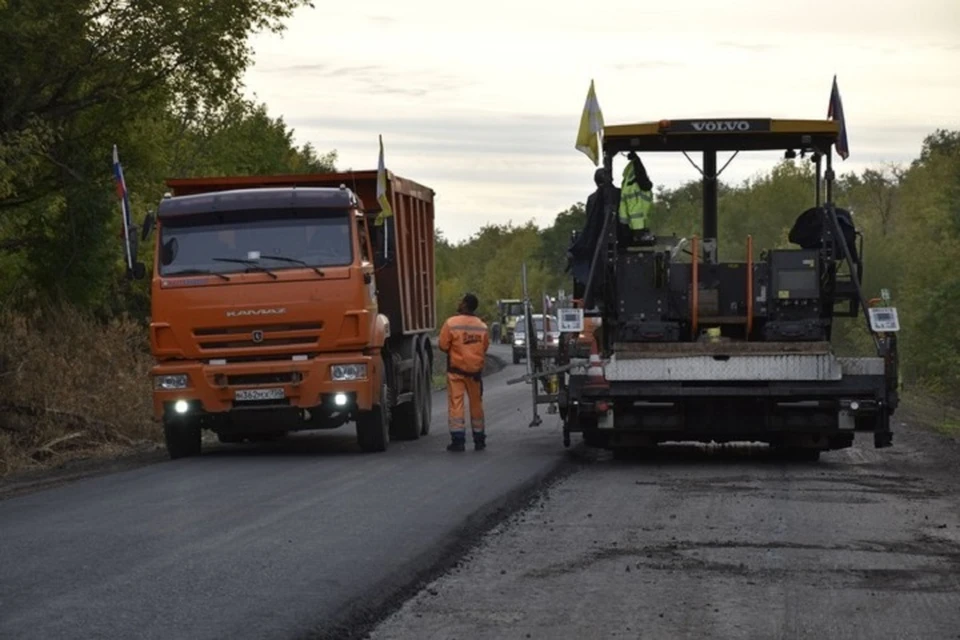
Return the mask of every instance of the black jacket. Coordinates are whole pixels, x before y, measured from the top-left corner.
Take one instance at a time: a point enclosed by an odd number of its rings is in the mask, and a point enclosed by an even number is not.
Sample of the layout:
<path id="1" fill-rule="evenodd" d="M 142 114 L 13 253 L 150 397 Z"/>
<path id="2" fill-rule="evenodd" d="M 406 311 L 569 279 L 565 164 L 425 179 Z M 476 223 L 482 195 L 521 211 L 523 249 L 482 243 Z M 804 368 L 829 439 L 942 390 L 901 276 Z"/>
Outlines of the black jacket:
<path id="1" fill-rule="evenodd" d="M 572 274 L 576 280 L 586 284 L 595 249 L 600 240 L 600 236 L 603 226 L 604 207 L 603 202 L 603 189 L 599 188 L 588 197 L 585 209 L 586 217 L 584 229 L 568 249 L 568 271 L 572 269 Z M 612 186 L 614 217 L 619 206 L 620 189 Z"/>

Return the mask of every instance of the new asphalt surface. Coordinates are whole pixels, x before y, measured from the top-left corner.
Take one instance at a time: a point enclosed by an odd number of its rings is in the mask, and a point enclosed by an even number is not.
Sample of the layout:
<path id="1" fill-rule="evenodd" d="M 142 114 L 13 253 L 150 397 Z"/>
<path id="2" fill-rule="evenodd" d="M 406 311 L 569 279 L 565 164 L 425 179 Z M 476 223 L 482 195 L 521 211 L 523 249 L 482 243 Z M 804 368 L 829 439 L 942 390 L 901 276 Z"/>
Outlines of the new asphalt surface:
<path id="1" fill-rule="evenodd" d="M 521 369 L 514 366 L 485 378 L 488 449 L 482 452 L 447 453 L 446 392 L 435 395 L 431 434 L 412 442 L 393 442 L 385 454 L 360 454 L 352 424 L 333 431 L 299 434 L 269 445 L 213 446 L 198 458 L 161 462 L 123 472 L 94 477 L 0 501 L 0 638 L 254 638 L 343 637 L 370 620 L 484 527 L 486 522 L 534 490 L 563 464 L 564 456 L 556 419 L 530 429 L 530 386 L 504 384 Z M 509 350 L 495 345 L 491 352 L 509 361 Z"/>

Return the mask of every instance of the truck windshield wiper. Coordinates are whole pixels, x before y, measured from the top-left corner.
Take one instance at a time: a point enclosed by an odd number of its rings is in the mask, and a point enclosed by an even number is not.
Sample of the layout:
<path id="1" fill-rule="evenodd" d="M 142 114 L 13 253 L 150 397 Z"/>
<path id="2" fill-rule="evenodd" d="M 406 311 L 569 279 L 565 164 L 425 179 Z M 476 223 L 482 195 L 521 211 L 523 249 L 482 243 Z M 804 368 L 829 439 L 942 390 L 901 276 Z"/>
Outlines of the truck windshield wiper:
<path id="1" fill-rule="evenodd" d="M 297 264 L 307 267 L 312 268 L 315 272 L 321 276 L 325 276 L 323 272 L 318 266 L 311 265 L 304 261 L 299 259 L 275 255 L 260 255 L 261 259 L 269 259 Z"/>
<path id="2" fill-rule="evenodd" d="M 231 280 L 229 276 L 225 274 L 209 270 L 210 269 L 201 269 L 191 268 L 189 269 L 185 269 L 164 274 L 166 276 L 195 275 L 213 275 L 227 281 Z"/>
<path id="3" fill-rule="evenodd" d="M 274 279 L 278 279 L 277 275 L 256 262 L 252 260 L 233 258 L 212 258 L 213 261 L 235 263 L 247 265 L 250 268 L 256 269 L 264 272 L 271 276 Z"/>

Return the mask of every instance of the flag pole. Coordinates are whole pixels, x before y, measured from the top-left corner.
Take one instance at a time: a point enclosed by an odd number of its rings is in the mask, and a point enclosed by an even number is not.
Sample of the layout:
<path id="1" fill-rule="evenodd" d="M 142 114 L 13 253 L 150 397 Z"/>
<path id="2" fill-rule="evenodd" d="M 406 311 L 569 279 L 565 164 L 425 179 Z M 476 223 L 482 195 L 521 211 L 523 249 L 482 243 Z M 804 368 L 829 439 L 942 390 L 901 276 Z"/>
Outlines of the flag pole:
<path id="1" fill-rule="evenodd" d="M 113 157 L 115 172 L 115 176 L 117 180 L 118 194 L 120 198 L 121 217 L 122 217 L 124 237 L 124 243 L 127 265 L 130 272 L 133 272 L 133 262 L 130 244 L 130 238 L 128 202 L 126 187 L 121 165 L 119 159 L 117 145 L 113 144 Z"/>

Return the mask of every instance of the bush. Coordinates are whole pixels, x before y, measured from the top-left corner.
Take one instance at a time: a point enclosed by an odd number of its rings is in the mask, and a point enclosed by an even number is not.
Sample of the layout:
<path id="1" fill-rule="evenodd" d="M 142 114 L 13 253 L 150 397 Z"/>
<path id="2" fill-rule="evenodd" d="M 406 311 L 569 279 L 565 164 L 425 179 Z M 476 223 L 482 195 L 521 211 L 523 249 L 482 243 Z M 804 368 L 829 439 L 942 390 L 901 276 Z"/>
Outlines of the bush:
<path id="1" fill-rule="evenodd" d="M 160 428 L 152 423 L 149 369 L 152 363 L 145 327 L 127 318 L 119 318 L 106 323 L 100 322 L 67 306 L 59 306 L 31 316 L 9 312 L 0 314 L 0 475 L 36 466 L 45 466 L 88 455 L 118 453 L 144 441 L 159 441 Z"/>

